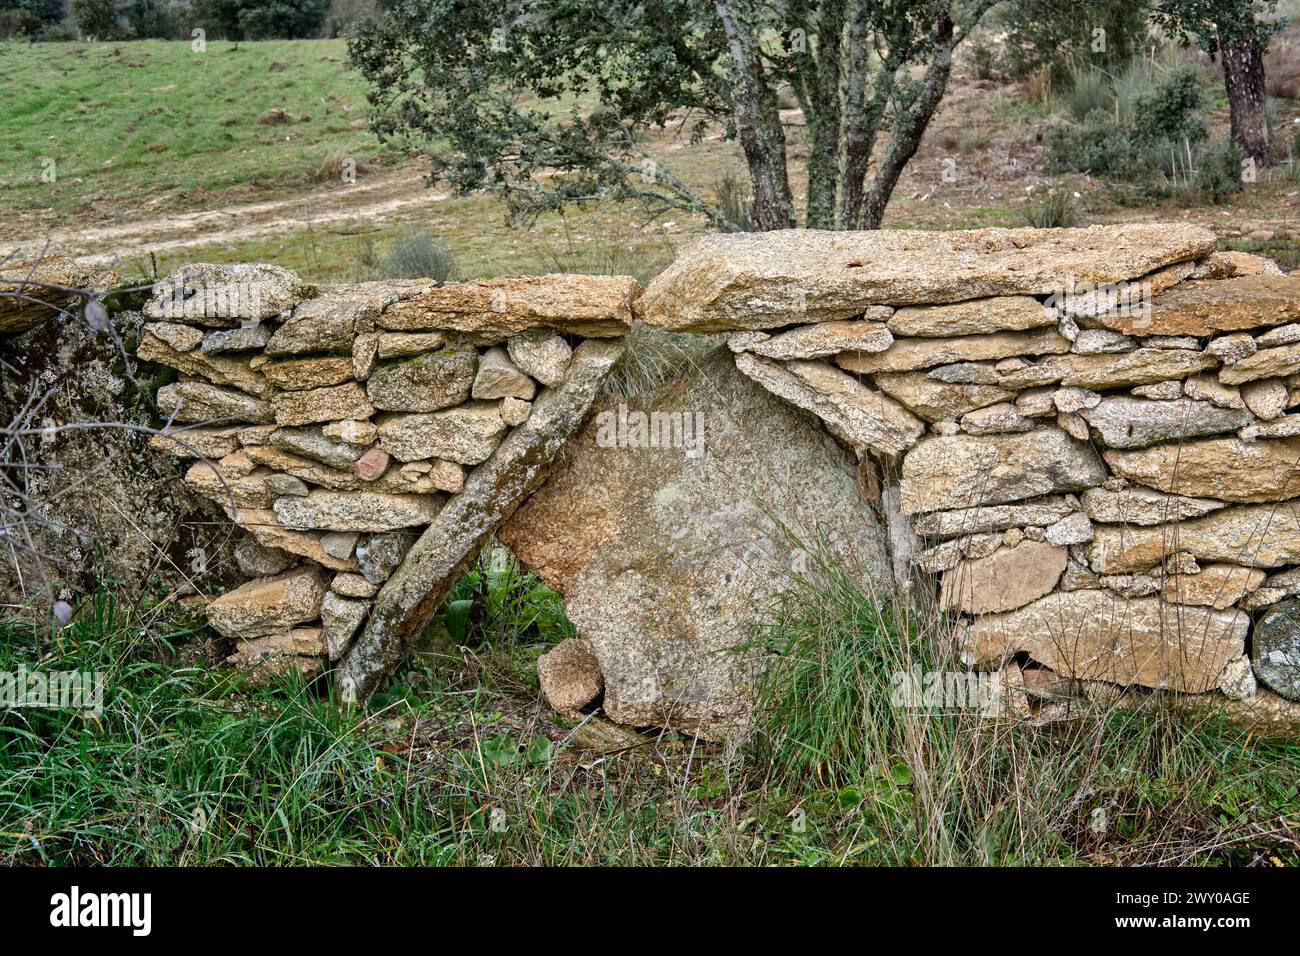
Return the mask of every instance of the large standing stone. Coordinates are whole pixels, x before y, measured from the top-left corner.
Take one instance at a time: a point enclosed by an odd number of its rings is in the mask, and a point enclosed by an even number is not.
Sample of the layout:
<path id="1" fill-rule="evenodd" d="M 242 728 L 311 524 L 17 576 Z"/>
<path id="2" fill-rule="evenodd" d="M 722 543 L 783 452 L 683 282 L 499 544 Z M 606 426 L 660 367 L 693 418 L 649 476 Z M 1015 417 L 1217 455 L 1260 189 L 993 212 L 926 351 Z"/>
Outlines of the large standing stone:
<path id="1" fill-rule="evenodd" d="M 389 417 L 379 422 L 379 447 L 400 461 L 407 462 L 431 458 L 439 458 L 466 465 L 474 465 L 486 460 L 497 448 L 507 427 L 496 403 L 473 403 L 433 413 L 414 413 Z"/>
<path id="2" fill-rule="evenodd" d="M 1094 571 L 1105 574 L 1121 574 L 1146 570 L 1158 565 L 1172 551 L 1187 552 L 1200 561 L 1215 561 L 1267 568 L 1300 562 L 1300 505 L 1286 503 L 1227 508 L 1204 517 L 1170 525 L 1139 527 L 1096 526 L 1094 539 L 1088 546 L 1088 560 Z"/>
<path id="3" fill-rule="evenodd" d="M 669 726 L 713 738 L 725 733 L 749 713 L 757 655 L 749 626 L 755 615 L 789 585 L 792 573 L 815 574 L 815 562 L 804 549 L 823 536 L 831 556 L 854 578 L 888 588 L 891 577 L 883 527 L 857 491 L 855 459 L 810 417 L 737 374 L 723 351 L 644 401 L 646 411 L 700 410 L 706 415 L 707 455 L 687 458 L 680 450 L 640 451 L 597 445 L 599 422 L 594 422 L 567 447 L 549 482 L 500 530 L 499 538 L 565 598 L 566 613 L 595 651 L 605 683 L 604 711 L 620 724 Z"/>
<path id="4" fill-rule="evenodd" d="M 1224 409 L 1209 403 L 1183 399 L 1160 401 L 1120 396 L 1105 398 L 1096 407 L 1081 409 L 1079 413 L 1105 444 L 1113 448 L 1139 448 L 1163 442 L 1177 442 L 1192 438 L 1238 430 L 1253 419 L 1245 410 Z"/>
<path id="5" fill-rule="evenodd" d="M 1267 686 L 1289 700 L 1300 700 L 1300 600 L 1290 599 L 1276 605 L 1261 617 L 1255 627 L 1253 637 L 1253 664 L 1256 675 Z"/>
<path id="6" fill-rule="evenodd" d="M 436 329 L 495 334 L 504 337 L 538 327 L 593 337 L 616 337 L 626 335 L 631 325 L 633 304 L 640 293 L 640 286 L 631 277 L 558 274 L 532 277 L 507 277 L 438 286 L 424 290 L 420 295 L 392 306 L 377 319 L 383 329 L 400 330 Z"/>
<path id="7" fill-rule="evenodd" d="M 475 352 L 468 351 L 449 351 L 425 353 L 409 360 L 380 366 L 373 370 L 367 382 L 366 391 L 372 405 L 381 410 L 415 412 L 432 412 L 460 404 L 469 399 L 478 360 Z"/>
<path id="8" fill-rule="evenodd" d="M 1024 539 L 1015 546 L 1001 548 L 988 557 L 962 560 L 952 569 L 944 572 L 941 582 L 940 605 L 945 608 L 972 614 L 1012 610 L 1044 596 L 1053 590 L 1066 566 L 1068 556 L 1066 548 Z"/>
<path id="9" fill-rule="evenodd" d="M 1208 230 L 1186 225 L 1130 224 L 1059 230 L 990 229 L 961 232 L 886 231 L 844 232 L 800 229 L 710 236 L 696 241 L 653 281 L 637 305 L 639 316 L 649 324 L 675 330 L 705 332 L 771 328 L 801 322 L 849 318 L 874 305 L 944 304 L 993 295 L 1047 295 L 1069 274 L 1079 282 L 1106 283 L 1138 278 L 1169 264 L 1201 258 L 1214 250 L 1215 238 Z"/>
<path id="10" fill-rule="evenodd" d="M 901 508 L 908 514 L 1005 503 L 1063 491 L 1075 491 L 1101 484 L 1106 476 L 1104 467 L 1090 447 L 1072 439 L 1058 428 L 1044 428 L 1021 434 L 993 436 L 952 435 L 924 437 L 905 458 L 901 486 Z"/>
<path id="11" fill-rule="evenodd" d="M 394 494 L 379 492 L 338 492 L 316 488 L 306 497 L 285 496 L 275 499 L 273 509 L 285 528 L 292 530 L 315 530 L 380 532 L 425 525 L 434 520 L 441 508 L 442 497 L 433 495 Z"/>
<path id="12" fill-rule="evenodd" d="M 1015 611 L 979 617 L 962 638 L 963 649 L 973 661 L 993 663 L 1020 651 L 1062 676 L 1126 685 L 1133 684 L 1195 693 L 1215 689 L 1224 664 L 1242 654 L 1250 619 L 1244 613 L 1168 604 L 1156 598 L 1126 599 L 1104 589 L 1051 594 Z"/>
<path id="13" fill-rule="evenodd" d="M 798 361 L 782 364 L 745 353 L 735 355 L 736 367 L 745 375 L 780 397 L 819 416 L 834 433 L 858 449 L 870 449 L 896 455 L 912 446 L 924 431 L 924 424 L 904 408 L 885 395 L 868 387 L 824 362 Z"/>
<path id="14" fill-rule="evenodd" d="M 1233 437 L 1212 439 L 1134 450 L 1106 450 L 1103 455 L 1115 474 L 1164 492 L 1246 503 L 1278 501 L 1300 496 L 1300 438 L 1245 442 Z"/>
<path id="15" fill-rule="evenodd" d="M 314 620 L 318 615 L 328 582 L 318 568 L 304 566 L 273 577 L 253 580 L 218 597 L 209 603 L 206 612 L 210 625 L 225 637 L 243 639 L 267 636 L 287 630 L 298 624 Z"/>
<path id="16" fill-rule="evenodd" d="M 366 700 L 384 674 L 399 661 L 407 641 L 418 633 L 449 592 L 456 579 L 472 562 L 487 539 L 545 479 L 555 455 L 580 427 L 596 398 L 606 374 L 622 352 L 622 341 L 584 341 L 577 349 L 563 383 L 540 394 L 527 421 L 510 432 L 490 459 L 470 474 L 461 493 L 453 497 L 413 547 L 378 596 L 365 630 L 353 643 L 341 665 L 340 690 L 345 702 Z"/>

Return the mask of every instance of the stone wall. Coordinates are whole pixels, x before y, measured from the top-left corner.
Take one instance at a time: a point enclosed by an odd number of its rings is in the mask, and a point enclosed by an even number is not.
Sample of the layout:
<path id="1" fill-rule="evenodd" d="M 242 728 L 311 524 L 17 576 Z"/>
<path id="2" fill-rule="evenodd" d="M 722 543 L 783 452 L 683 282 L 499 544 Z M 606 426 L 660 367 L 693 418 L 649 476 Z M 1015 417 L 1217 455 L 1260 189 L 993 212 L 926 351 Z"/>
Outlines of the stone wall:
<path id="1" fill-rule="evenodd" d="M 151 444 L 190 463 L 184 481 L 247 532 L 235 553 L 248 582 L 210 602 L 211 625 L 238 644 L 232 662 L 318 672 L 333 662 L 344 699 L 364 700 L 494 532 L 563 595 L 584 643 L 542 659 L 542 690 L 559 709 L 574 711 L 601 693 L 612 717 L 702 732 L 743 721 L 753 655 L 723 656 L 741 645 L 740 623 L 760 612 L 790 567 L 777 528 L 808 538 L 830 531 L 839 559 L 877 587 L 925 588 L 949 615 L 969 666 L 1027 665 L 1070 679 L 1202 694 L 1300 699 L 1300 339 L 1300 279 L 1255 256 L 1217 252 L 1211 233 L 1182 225 L 1147 224 L 1074 230 L 836 233 L 801 231 L 709 237 L 691 246 L 643 292 L 629 277 L 544 276 L 441 285 L 419 281 L 312 288 L 271 266 L 189 267 L 148 302 L 138 356 L 180 373 L 156 395 L 170 432 Z M 724 349 L 646 402 L 645 409 L 702 416 L 699 455 L 649 461 L 602 449 L 593 410 L 634 318 L 665 330 L 727 334 Z"/>
<path id="2" fill-rule="evenodd" d="M 238 642 L 231 663 L 319 673 L 329 661 L 338 665 L 345 698 L 362 698 L 400 657 L 405 639 L 425 621 L 495 528 L 541 480 L 558 447 L 582 422 L 604 374 L 618 356 L 639 287 L 630 279 L 571 276 L 491 280 L 444 287 L 432 282 L 372 283 L 310 290 L 285 270 L 267 266 L 190 266 L 163 283 L 148 304 L 138 358 L 179 370 L 179 380 L 159 388 L 156 402 L 169 427 L 152 441 L 157 449 L 194 461 L 183 478 L 189 489 L 213 501 L 248 534 L 234 555 L 250 581 L 215 598 L 206 610 L 212 628 Z"/>
<path id="3" fill-rule="evenodd" d="M 963 658 L 985 668 L 1019 654 L 1066 677 L 1244 698 L 1254 696 L 1256 678 L 1289 700 L 1300 694 L 1300 469 L 1300 322 L 1300 276 L 1286 276 L 1268 259 L 1216 251 L 1212 234 L 1176 224 L 1052 231 L 1000 230 L 946 234 L 780 233 L 704 240 L 658 277 L 638 303 L 644 320 L 680 330 L 727 331 L 738 370 L 786 400 L 817 414 L 836 435 L 895 475 L 899 511 L 914 533 L 910 561 L 937 578 L 938 601 L 957 620 Z"/>

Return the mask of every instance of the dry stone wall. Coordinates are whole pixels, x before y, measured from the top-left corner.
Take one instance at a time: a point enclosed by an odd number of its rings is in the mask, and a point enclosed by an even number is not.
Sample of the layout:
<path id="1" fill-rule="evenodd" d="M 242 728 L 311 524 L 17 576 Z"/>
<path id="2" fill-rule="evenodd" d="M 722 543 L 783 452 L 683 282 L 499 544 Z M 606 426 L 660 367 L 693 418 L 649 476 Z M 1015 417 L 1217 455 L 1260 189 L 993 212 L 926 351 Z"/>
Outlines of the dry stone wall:
<path id="1" fill-rule="evenodd" d="M 1257 680 L 1288 699 L 1300 699 L 1300 412 L 1300 276 L 1287 276 L 1269 259 L 1217 251 L 1210 232 L 1175 224 L 1049 231 L 995 230 L 951 234 L 798 232 L 710 238 L 686 253 L 650 286 L 638 306 L 646 321 L 678 330 L 727 331 L 738 370 L 774 393 L 818 415 L 832 432 L 895 476 L 898 508 L 914 535 L 901 541 L 915 567 L 936 576 L 940 605 L 957 619 L 962 655 L 969 665 L 992 668 L 1019 654 L 1068 678 L 1252 697 Z"/>
<path id="2" fill-rule="evenodd" d="M 157 390 L 158 408 L 170 423 L 155 448 L 194 461 L 183 479 L 191 489 L 217 503 L 248 535 L 235 552 L 241 568 L 253 580 L 212 600 L 206 613 L 213 628 L 238 642 L 231 662 L 314 674 L 335 662 L 346 699 L 361 699 L 400 657 L 404 641 L 441 601 L 458 568 L 468 565 L 496 526 L 539 484 L 557 449 L 582 422 L 603 377 L 621 351 L 638 287 L 632 279 L 570 276 L 495 280 L 443 286 L 430 282 L 372 283 L 311 290 L 286 270 L 268 266 L 190 266 L 162 284 L 148 305 L 138 358 L 177 369 L 180 379 Z"/>
<path id="3" fill-rule="evenodd" d="M 1077 680 L 1253 699 L 1260 684 L 1289 701 L 1300 699 L 1300 279 L 1255 256 L 1216 252 L 1212 234 L 1184 225 L 1144 224 L 1071 230 L 837 233 L 797 231 L 704 238 L 644 290 L 629 278 L 550 276 L 455 284 L 379 283 L 312 289 L 275 267 L 191 267 L 150 302 L 139 357 L 177 369 L 180 379 L 158 390 L 158 406 L 173 422 L 158 449 L 193 460 L 185 481 L 249 532 L 237 555 L 250 582 L 211 601 L 208 620 L 238 644 L 234 662 L 316 672 L 333 662 L 344 699 L 364 700 L 494 531 L 566 595 L 585 643 L 544 664 L 543 690 L 563 710 L 599 692 L 628 722 L 658 722 L 710 735 L 710 722 L 742 723 L 746 681 L 697 651 L 730 646 L 744 595 L 711 602 L 709 574 L 734 583 L 699 529 L 716 539 L 726 520 L 718 474 L 753 474 L 752 488 L 772 487 L 744 442 L 778 418 L 715 370 L 665 395 L 707 415 L 728 395 L 747 410 L 713 429 L 727 455 L 637 471 L 632 463 L 561 453 L 574 436 L 592 433 L 591 410 L 634 318 L 670 331 L 726 333 L 725 372 L 799 410 L 754 446 L 775 463 L 791 458 L 793 428 L 818 432 L 797 457 L 841 475 L 854 471 L 816 444 L 829 433 L 849 453 L 875 519 L 840 536 L 860 538 L 872 578 L 930 590 L 955 623 L 963 659 L 972 667 L 1004 667 L 1013 658 Z M 653 509 L 694 482 L 709 520 L 683 525 Z M 665 625 L 664 594 L 700 597 L 691 633 Z M 583 474 L 609 477 L 610 489 L 574 485 Z M 838 476 L 826 486 L 840 509 L 846 484 Z M 661 538 L 672 560 L 647 554 Z"/>

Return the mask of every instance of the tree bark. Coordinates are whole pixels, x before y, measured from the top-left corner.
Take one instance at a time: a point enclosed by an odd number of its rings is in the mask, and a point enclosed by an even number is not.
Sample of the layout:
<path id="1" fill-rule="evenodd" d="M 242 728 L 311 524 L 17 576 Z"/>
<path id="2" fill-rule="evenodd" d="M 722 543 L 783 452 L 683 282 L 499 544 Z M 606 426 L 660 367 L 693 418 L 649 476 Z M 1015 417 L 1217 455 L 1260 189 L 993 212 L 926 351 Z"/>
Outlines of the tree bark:
<path id="1" fill-rule="evenodd" d="M 1230 133 L 1232 141 L 1260 167 L 1271 165 L 1272 161 L 1265 107 L 1265 78 L 1261 45 L 1254 33 L 1244 37 L 1233 38 L 1220 30 L 1219 37 L 1219 51 L 1230 112 Z"/>
<path id="2" fill-rule="evenodd" d="M 840 173 L 842 36 L 844 31 L 845 0 L 823 0 L 818 18 L 817 51 L 812 79 L 814 86 L 809 99 L 814 111 L 807 119 L 811 140 L 807 171 L 808 178 L 806 227 L 817 229 L 834 229 L 836 224 L 836 203 Z"/>
<path id="3" fill-rule="evenodd" d="M 913 156 L 945 92 L 951 69 L 954 49 L 958 40 L 953 21 L 945 4 L 931 30 L 932 57 L 920 93 L 907 110 L 895 120 L 889 144 L 865 200 L 855 212 L 854 229 L 880 229 L 887 204 L 906 164 Z"/>
<path id="4" fill-rule="evenodd" d="M 736 76 L 736 89 L 733 98 L 738 137 L 746 159 L 754 191 L 753 212 L 756 225 L 763 231 L 792 228 L 796 225 L 786 163 L 784 130 L 781 125 L 774 95 L 766 80 L 753 31 L 733 15 L 732 0 L 715 0 L 715 6 L 724 29 Z"/>

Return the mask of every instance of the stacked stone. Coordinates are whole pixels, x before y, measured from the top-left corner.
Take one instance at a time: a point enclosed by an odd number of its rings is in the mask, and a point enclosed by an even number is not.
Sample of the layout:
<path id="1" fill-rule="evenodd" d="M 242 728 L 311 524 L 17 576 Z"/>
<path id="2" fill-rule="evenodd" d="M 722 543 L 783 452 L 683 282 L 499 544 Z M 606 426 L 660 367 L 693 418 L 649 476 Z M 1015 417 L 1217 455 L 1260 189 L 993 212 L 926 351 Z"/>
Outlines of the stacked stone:
<path id="1" fill-rule="evenodd" d="M 987 230 L 965 233 L 783 233 L 702 240 L 651 285 L 638 304 L 644 320 L 673 330 L 726 331 L 740 372 L 813 414 L 885 475 L 895 544 L 922 570 L 938 575 L 937 598 L 957 620 L 964 658 L 971 666 L 1002 666 L 1018 654 L 1065 677 L 1249 698 L 1260 681 L 1291 701 L 1300 698 L 1300 588 L 1300 280 L 1260 257 L 1215 251 L 1214 237 L 1203 229 L 1172 225 L 1134 225 L 1071 230 Z"/>
<path id="2" fill-rule="evenodd" d="M 313 674 L 345 655 L 370 613 L 374 600 L 422 531 L 431 525 L 514 430 L 524 427 L 545 390 L 562 387 L 584 338 L 618 339 L 627 331 L 638 286 L 629 278 L 556 276 L 439 285 L 430 281 L 358 284 L 309 290 L 289 271 L 272 266 L 188 266 L 162 285 L 149 303 L 138 358 L 177 369 L 179 380 L 158 389 L 158 410 L 172 425 L 152 444 L 179 457 L 197 459 L 185 476 L 186 485 L 216 503 L 249 534 L 235 550 L 241 571 L 254 579 L 210 602 L 207 613 L 213 628 L 238 642 L 231 663 Z M 491 526 L 469 536 L 466 549 L 480 547 Z"/>

